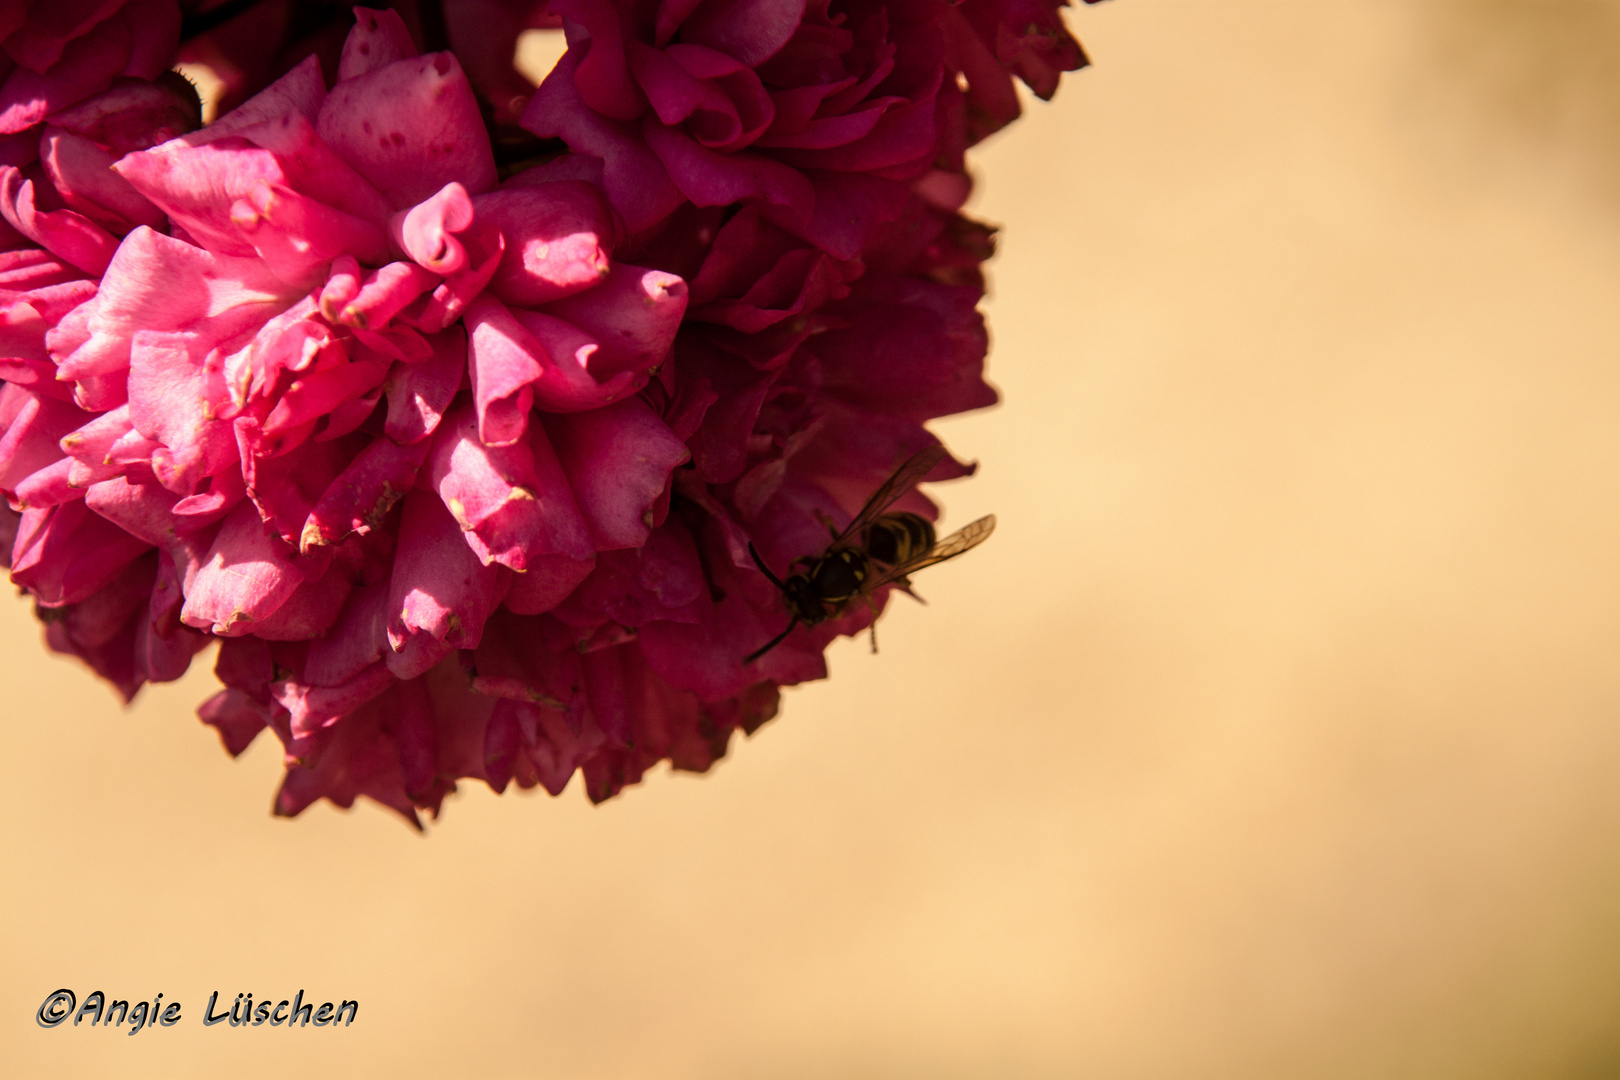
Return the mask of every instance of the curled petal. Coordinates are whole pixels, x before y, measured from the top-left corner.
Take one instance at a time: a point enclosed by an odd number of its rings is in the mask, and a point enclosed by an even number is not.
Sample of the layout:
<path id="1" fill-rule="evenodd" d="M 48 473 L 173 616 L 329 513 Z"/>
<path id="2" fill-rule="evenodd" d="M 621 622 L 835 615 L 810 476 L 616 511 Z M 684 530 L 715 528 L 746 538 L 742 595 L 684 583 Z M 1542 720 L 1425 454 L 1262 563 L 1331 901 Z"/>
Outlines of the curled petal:
<path id="1" fill-rule="evenodd" d="M 396 364 L 392 370 L 386 384 L 388 408 L 385 430 L 388 437 L 399 443 L 415 443 L 425 438 L 435 430 L 467 374 L 467 334 L 459 325 L 427 337 L 433 351 L 429 358 L 414 364 Z"/>
<path id="2" fill-rule="evenodd" d="M 231 206 L 230 220 L 276 276 L 294 286 L 309 287 L 322 279 L 330 262 L 339 255 L 350 254 L 369 264 L 383 261 L 387 255 L 386 239 L 381 230 L 369 222 L 330 207 L 279 184 L 259 179 Z"/>
<path id="3" fill-rule="evenodd" d="M 465 317 L 469 331 L 468 360 L 475 406 L 478 413 L 480 438 L 490 446 L 511 445 L 523 436 L 534 399 L 534 385 L 547 374 L 546 362 L 551 358 L 498 300 L 485 296 L 473 301 Z"/>
<path id="4" fill-rule="evenodd" d="M 32 592 L 42 605 L 53 607 L 85 600 L 113 581 L 124 568 L 151 546 L 90 510 L 82 499 L 55 506 L 24 511 L 12 551 L 11 582 Z"/>
<path id="5" fill-rule="evenodd" d="M 510 184 L 501 190 L 480 195 L 472 201 L 479 220 L 498 226 L 506 240 L 504 255 L 488 286 L 492 295 L 514 306 L 537 306 L 598 285 L 609 272 L 613 229 L 610 212 L 593 185 L 577 181 L 538 184 Z"/>
<path id="6" fill-rule="evenodd" d="M 455 234 L 465 231 L 474 221 L 474 205 L 465 188 L 458 182 L 452 181 L 434 195 L 408 210 L 392 216 L 389 223 L 389 234 L 396 245 L 426 270 L 446 277 L 463 269 L 468 265 L 467 252 Z"/>
<path id="7" fill-rule="evenodd" d="M 466 535 L 467 542 L 485 563 L 499 562 L 521 573 L 528 569 L 531 556 L 560 555 L 576 560 L 588 560 L 593 552 L 591 539 L 563 472 L 538 426 L 531 426 L 528 437 L 508 446 L 488 447 L 478 438 L 476 414 L 465 406 L 450 416 L 437 434 L 428 478 Z"/>
<path id="8" fill-rule="evenodd" d="M 687 284 L 674 274 L 619 263 L 599 287 L 569 297 L 549 306 L 548 313 L 575 325 L 599 342 L 601 361 L 592 365 L 592 374 L 599 379 L 618 371 L 651 371 L 667 357 L 687 306 Z"/>
<path id="9" fill-rule="evenodd" d="M 365 533 L 379 526 L 392 508 L 413 485 L 431 444 L 425 440 L 402 446 L 387 437 L 374 440 L 332 481 L 308 515 L 300 535 L 300 548 L 306 554 L 318 546 L 338 544 L 353 533 Z"/>
<path id="10" fill-rule="evenodd" d="M 501 263 L 504 253 L 504 238 L 499 229 L 490 224 L 476 221 L 456 239 L 466 252 L 466 264 L 459 270 L 449 275 L 418 308 L 414 309 L 405 320 L 423 331 L 433 333 L 445 329 L 462 316 L 465 309 L 482 291 Z"/>
<path id="11" fill-rule="evenodd" d="M 59 442 L 91 419 L 89 415 L 65 402 L 18 389 L 14 391 L 17 409 L 0 439 L 0 491 L 12 491 L 26 477 L 62 458 L 65 452 Z"/>
<path id="12" fill-rule="evenodd" d="M 417 51 L 400 15 L 391 9 L 375 9 L 355 7 L 356 25 L 345 40 L 338 70 L 339 82 L 353 79 L 397 61 L 416 56 Z"/>
<path id="13" fill-rule="evenodd" d="M 484 564 L 469 548 L 455 519 L 435 493 L 416 491 L 406 497 L 400 529 L 398 551 L 390 583 L 388 637 L 393 653 L 404 653 L 411 640 L 427 637 L 448 649 L 477 647 L 485 621 L 504 595 L 511 574 L 504 566 Z"/>
<path id="14" fill-rule="evenodd" d="M 153 467 L 161 481 L 172 490 L 188 495 L 202 477 L 212 475 L 236 459 L 235 437 L 229 422 L 218 418 L 226 402 L 219 355 L 195 334 L 140 331 L 135 335 L 131 351 L 129 420 L 141 435 L 163 445 L 152 455 Z"/>
<path id="15" fill-rule="evenodd" d="M 87 139 L 48 125 L 41 143 L 41 158 L 47 173 L 63 201 L 101 227 L 123 234 L 137 225 L 161 227 L 165 215 L 113 170 L 114 156 Z"/>
<path id="16" fill-rule="evenodd" d="M 251 632 L 255 623 L 268 618 L 295 593 L 305 578 L 294 550 L 264 526 L 253 503 L 244 501 L 226 518 L 193 580 L 187 584 L 181 619 L 186 625 L 206 629 L 219 636 L 232 637 Z"/>
<path id="17" fill-rule="evenodd" d="M 599 551 L 642 546 L 654 524 L 653 510 L 668 486 L 671 471 L 689 457 L 688 451 L 643 401 L 633 398 L 586 412 L 547 416 L 545 426 Z"/>
<path id="18" fill-rule="evenodd" d="M 172 512 L 178 500 L 175 494 L 154 483 L 132 483 L 122 477 L 93 484 L 86 491 L 85 502 L 92 511 L 118 526 L 123 531 L 151 545 L 165 547 L 176 537 Z"/>
<path id="19" fill-rule="evenodd" d="M 142 78 L 120 78 L 106 91 L 51 114 L 50 124 L 109 150 L 115 158 L 179 137 L 198 127 L 201 121 L 199 104 L 195 90 L 176 73 L 169 73 L 152 82 Z"/>
<path id="20" fill-rule="evenodd" d="M 11 166 L 0 166 L 0 216 L 20 233 L 69 263 L 92 274 L 101 274 L 106 270 L 117 247 L 117 241 L 102 228 L 75 211 L 66 209 L 44 212 L 36 207 L 34 181 L 23 179 L 20 171 Z"/>
<path id="21" fill-rule="evenodd" d="M 12 70 L 0 86 L 0 134 L 19 132 L 39 123 L 50 113 L 106 89 L 116 77 L 123 74 L 132 57 L 133 39 L 128 23 L 115 15 L 102 20 L 87 32 L 68 41 L 55 61 L 35 70 L 24 64 Z M 39 64 L 46 54 L 38 51 L 32 59 Z"/>
<path id="22" fill-rule="evenodd" d="M 348 682 L 389 653 L 387 633 L 389 581 L 383 580 L 349 591 L 342 611 L 328 633 L 310 642 L 302 672 L 303 682 L 316 687 L 336 687 Z"/>
<path id="23" fill-rule="evenodd" d="M 239 106 L 202 129 L 184 137 L 185 144 L 195 146 L 234 134 L 262 123 L 296 113 L 313 123 L 316 119 L 326 94 L 318 57 L 310 54 L 284 75 Z"/>
<path id="24" fill-rule="evenodd" d="M 398 61 L 337 84 L 322 103 L 317 124 L 320 137 L 400 208 L 416 205 L 455 180 L 473 194 L 492 189 L 497 179 L 488 137 L 474 96 L 454 55 L 442 52 Z"/>

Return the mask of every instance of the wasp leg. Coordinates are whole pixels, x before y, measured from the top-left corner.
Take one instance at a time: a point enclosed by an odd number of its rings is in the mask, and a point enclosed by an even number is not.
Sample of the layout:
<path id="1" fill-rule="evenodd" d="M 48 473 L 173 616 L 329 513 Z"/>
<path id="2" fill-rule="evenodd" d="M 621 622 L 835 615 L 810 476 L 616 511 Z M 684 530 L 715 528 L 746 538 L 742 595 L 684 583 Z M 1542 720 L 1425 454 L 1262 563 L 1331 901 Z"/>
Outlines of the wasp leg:
<path id="1" fill-rule="evenodd" d="M 780 590 L 785 591 L 785 585 L 768 567 L 758 554 L 751 541 L 748 545 L 749 553 L 759 570 Z"/>
<path id="2" fill-rule="evenodd" d="M 764 646 L 745 657 L 742 662 L 746 665 L 753 662 L 780 644 L 799 624 L 799 619 L 795 615 L 784 630 Z"/>
<path id="3" fill-rule="evenodd" d="M 873 618 L 869 624 L 870 646 L 872 655 L 879 653 L 876 639 L 876 623 L 879 613 L 875 602 L 869 594 L 865 599 Z"/>
<path id="4" fill-rule="evenodd" d="M 814 515 L 828 530 L 833 540 L 839 539 L 841 535 L 834 522 L 823 510 L 815 509 Z"/>

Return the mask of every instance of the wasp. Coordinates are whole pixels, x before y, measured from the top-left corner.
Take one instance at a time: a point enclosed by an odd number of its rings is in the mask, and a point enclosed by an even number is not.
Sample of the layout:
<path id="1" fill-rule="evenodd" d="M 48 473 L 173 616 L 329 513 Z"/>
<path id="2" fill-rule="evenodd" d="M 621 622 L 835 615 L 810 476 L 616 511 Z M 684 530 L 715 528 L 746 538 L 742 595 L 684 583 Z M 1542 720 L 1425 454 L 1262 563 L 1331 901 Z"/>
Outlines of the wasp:
<path id="1" fill-rule="evenodd" d="M 909 576 L 921 569 L 957 556 L 985 541 L 996 525 L 994 514 L 982 517 L 937 543 L 934 527 L 927 519 L 909 512 L 886 513 L 887 509 L 946 457 L 944 449 L 936 445 L 918 452 L 898 468 L 871 497 L 842 533 L 828 524 L 834 539 L 822 555 L 797 558 L 786 581 L 775 576 L 750 543 L 749 551 L 757 567 L 782 592 L 791 620 L 783 631 L 744 659 L 745 665 L 759 658 L 781 643 L 800 624 L 811 626 L 838 617 L 859 598 L 875 608 L 871 596 L 881 587 L 894 584 L 909 591 Z"/>

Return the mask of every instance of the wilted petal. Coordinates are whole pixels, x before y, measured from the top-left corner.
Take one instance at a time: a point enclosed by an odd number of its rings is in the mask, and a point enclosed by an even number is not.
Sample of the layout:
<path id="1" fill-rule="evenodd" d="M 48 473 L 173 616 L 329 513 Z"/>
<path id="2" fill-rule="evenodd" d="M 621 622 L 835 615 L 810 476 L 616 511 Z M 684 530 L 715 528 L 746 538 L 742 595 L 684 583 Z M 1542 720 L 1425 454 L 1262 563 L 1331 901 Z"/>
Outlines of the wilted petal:
<path id="1" fill-rule="evenodd" d="M 428 333 L 436 333 L 446 328 L 462 316 L 467 306 L 480 294 L 499 266 L 504 254 L 504 237 L 493 225 L 475 221 L 469 229 L 456 238 L 466 251 L 467 261 L 464 267 L 446 277 L 422 304 L 408 315 L 406 321 Z"/>
<path id="2" fill-rule="evenodd" d="M 517 309 L 511 313 L 517 326 L 507 328 L 510 339 L 524 344 L 526 354 L 542 359 L 542 377 L 532 385 L 535 403 L 545 411 L 569 412 L 593 409 L 627 397 L 646 385 L 647 371 L 616 370 L 603 354 L 598 339 L 570 322 L 545 313 Z"/>
<path id="3" fill-rule="evenodd" d="M 135 643 L 135 665 L 137 673 L 150 682 L 169 682 L 180 678 L 188 668 L 192 657 L 210 641 L 209 637 L 179 623 L 179 613 L 184 600 L 179 573 L 169 551 L 159 548 L 157 574 L 150 593 L 147 617 L 140 622 Z"/>
<path id="4" fill-rule="evenodd" d="M 227 753 L 234 757 L 239 756 L 270 721 L 270 709 L 239 690 L 229 687 L 215 694 L 199 708 L 198 713 L 203 722 L 217 730 Z"/>
<path id="5" fill-rule="evenodd" d="M 314 371 L 291 382 L 263 423 L 263 436 L 270 439 L 324 416 L 341 404 L 361 397 L 382 383 L 389 369 L 389 362 L 383 358 L 369 357 L 356 359 Z"/>
<path id="6" fill-rule="evenodd" d="M 613 208 L 620 214 L 631 234 L 652 226 L 675 210 L 685 200 L 671 181 L 657 155 L 649 149 L 635 123 L 616 121 L 593 111 L 581 97 L 574 81 L 579 65 L 579 49 L 571 48 L 546 78 L 523 114 L 521 126 L 545 138 L 562 138 L 575 153 L 592 155 L 603 160 L 602 186 Z"/>
<path id="7" fill-rule="evenodd" d="M 665 127 L 649 116 L 643 123 L 643 134 L 648 146 L 658 157 L 671 181 L 690 201 L 699 206 L 722 206 L 750 199 L 775 207 L 789 222 L 801 223 L 809 221 L 815 204 L 815 188 L 801 171 L 765 155 L 754 153 L 723 154 L 704 147 L 687 136 Z"/>
<path id="8" fill-rule="evenodd" d="M 305 442 L 288 452 L 271 456 L 263 452 L 264 443 L 257 423 L 249 417 L 240 417 L 235 424 L 235 435 L 241 456 L 246 491 L 259 511 L 262 520 L 286 543 L 298 545 L 309 514 L 330 484 L 343 470 L 350 454 L 349 447 L 327 442 Z"/>
<path id="9" fill-rule="evenodd" d="M 413 262 L 391 262 L 361 277 L 357 262 L 346 254 L 333 262 L 332 274 L 321 294 L 320 310 L 328 320 L 363 329 L 384 326 L 405 307 L 439 283 L 438 276 Z"/>
<path id="10" fill-rule="evenodd" d="M 210 477 L 208 490 L 182 498 L 173 505 L 174 529 L 181 533 L 195 533 L 220 520 L 246 497 L 246 483 L 239 468 L 227 468 Z"/>
<path id="11" fill-rule="evenodd" d="M 601 552 L 594 571 L 555 612 L 558 618 L 573 625 L 594 626 L 608 620 L 625 627 L 638 627 L 658 619 L 697 624 L 706 617 L 710 590 L 695 547 L 684 525 L 668 520 L 652 533 L 642 548 Z"/>
<path id="12" fill-rule="evenodd" d="M 303 737 L 335 723 L 389 688 L 396 681 L 385 664 L 379 662 L 371 665 L 345 684 L 334 687 L 315 687 L 289 680 L 271 684 L 272 694 L 280 705 L 289 712 L 291 731 L 295 737 Z"/>

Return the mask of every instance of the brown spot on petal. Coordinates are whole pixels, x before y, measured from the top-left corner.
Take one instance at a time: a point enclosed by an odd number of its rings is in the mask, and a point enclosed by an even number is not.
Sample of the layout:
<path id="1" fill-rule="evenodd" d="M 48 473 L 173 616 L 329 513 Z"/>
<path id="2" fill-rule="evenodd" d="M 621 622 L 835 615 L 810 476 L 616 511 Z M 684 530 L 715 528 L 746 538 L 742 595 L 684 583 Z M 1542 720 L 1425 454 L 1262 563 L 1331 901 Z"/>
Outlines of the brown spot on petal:
<path id="1" fill-rule="evenodd" d="M 299 548 L 301 554 L 308 555 L 314 548 L 326 545 L 327 542 L 321 529 L 315 522 L 311 521 L 306 523 L 300 535 Z"/>
<path id="2" fill-rule="evenodd" d="M 390 481 L 383 481 L 382 492 L 374 506 L 364 519 L 367 526 L 373 528 L 379 527 L 391 508 L 404 496 L 405 492 L 394 487 Z"/>

